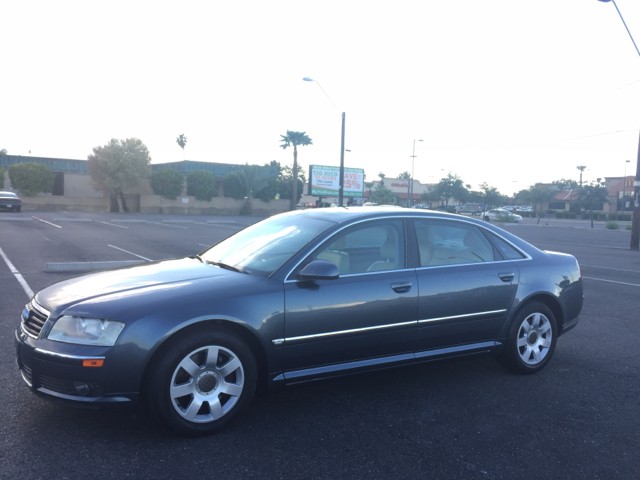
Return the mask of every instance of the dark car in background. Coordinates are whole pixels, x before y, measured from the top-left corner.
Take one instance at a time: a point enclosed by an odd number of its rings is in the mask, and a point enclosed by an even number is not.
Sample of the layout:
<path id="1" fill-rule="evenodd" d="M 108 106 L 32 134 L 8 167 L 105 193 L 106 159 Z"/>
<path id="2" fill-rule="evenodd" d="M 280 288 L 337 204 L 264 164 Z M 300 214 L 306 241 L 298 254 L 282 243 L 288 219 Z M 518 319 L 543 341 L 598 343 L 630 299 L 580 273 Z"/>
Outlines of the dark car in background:
<path id="1" fill-rule="evenodd" d="M 300 210 L 270 217 L 237 233 L 195 256 L 86 275 L 57 283 L 36 293 L 23 311 L 16 333 L 17 363 L 23 379 L 34 393 L 58 402 L 85 407 L 141 405 L 176 432 L 192 435 L 211 433 L 225 426 L 248 406 L 258 387 L 292 384 L 375 369 L 457 357 L 493 353 L 506 368 L 519 373 L 535 373 L 550 363 L 558 338 L 577 324 L 584 297 L 580 268 L 574 256 L 540 250 L 499 227 L 467 217 L 425 210 L 375 206 L 367 208 L 335 208 Z"/>
<path id="2" fill-rule="evenodd" d="M 11 211 L 20 212 L 22 207 L 22 201 L 15 193 L 6 191 L 0 191 L 0 210 L 4 210 Z"/>

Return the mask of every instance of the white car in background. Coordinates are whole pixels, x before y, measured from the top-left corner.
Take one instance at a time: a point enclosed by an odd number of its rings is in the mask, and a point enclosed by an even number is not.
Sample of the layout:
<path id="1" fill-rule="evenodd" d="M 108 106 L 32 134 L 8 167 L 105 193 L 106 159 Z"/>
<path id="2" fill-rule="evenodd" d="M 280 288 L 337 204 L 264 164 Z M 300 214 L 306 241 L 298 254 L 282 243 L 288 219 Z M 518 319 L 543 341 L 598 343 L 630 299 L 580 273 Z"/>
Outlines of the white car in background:
<path id="1" fill-rule="evenodd" d="M 522 223 L 523 217 L 508 210 L 503 208 L 496 208 L 483 212 L 482 217 L 484 221 L 491 222 L 518 223 Z"/>

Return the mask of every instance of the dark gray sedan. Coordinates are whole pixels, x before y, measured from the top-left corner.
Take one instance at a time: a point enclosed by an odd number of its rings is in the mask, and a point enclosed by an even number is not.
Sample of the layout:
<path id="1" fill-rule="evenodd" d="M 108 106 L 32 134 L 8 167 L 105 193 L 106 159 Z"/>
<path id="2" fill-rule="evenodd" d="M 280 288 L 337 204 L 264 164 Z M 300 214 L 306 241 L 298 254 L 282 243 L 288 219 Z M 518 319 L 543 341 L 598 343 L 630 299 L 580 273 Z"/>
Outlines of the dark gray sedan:
<path id="1" fill-rule="evenodd" d="M 24 310 L 16 335 L 17 359 L 21 375 L 32 391 L 49 399 L 83 407 L 144 405 L 167 426 L 183 434 L 204 434 L 219 430 L 247 407 L 258 387 L 288 384 L 379 368 L 491 352 L 510 370 L 532 374 L 547 365 L 553 354 L 558 337 L 576 325 L 583 301 L 582 277 L 576 258 L 562 253 L 544 252 L 496 226 L 466 217 L 429 211 L 387 207 L 308 209 L 274 216 L 249 227 L 195 256 L 91 274 L 56 284 L 37 293 Z"/>
<path id="2" fill-rule="evenodd" d="M 4 210 L 20 212 L 22 208 L 22 200 L 13 192 L 4 191 L 0 191 L 0 210 Z"/>

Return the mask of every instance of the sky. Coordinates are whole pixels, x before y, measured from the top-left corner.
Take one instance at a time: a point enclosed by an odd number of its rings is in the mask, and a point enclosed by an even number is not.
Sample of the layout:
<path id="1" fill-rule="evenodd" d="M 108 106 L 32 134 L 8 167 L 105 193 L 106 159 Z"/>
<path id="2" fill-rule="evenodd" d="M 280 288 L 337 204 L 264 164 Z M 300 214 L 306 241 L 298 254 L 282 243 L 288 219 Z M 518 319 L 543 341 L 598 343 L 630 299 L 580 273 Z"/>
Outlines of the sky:
<path id="1" fill-rule="evenodd" d="M 421 183 L 436 183 L 451 172 L 476 191 L 483 182 L 509 195 L 540 182 L 581 178 L 577 166 L 584 165 L 583 181 L 635 174 L 640 128 L 640 58 L 613 4 L 594 0 L 240 0 L 122 1 L 21 0 L 1 2 L 0 146 L 13 155 L 84 159 L 111 139 L 139 138 L 148 147 L 153 164 L 182 160 L 263 165 L 273 160 L 291 166 L 293 149 L 281 149 L 281 136 L 289 130 L 308 133 L 314 144 L 299 148 L 298 160 L 308 174 L 308 165 L 338 166 L 340 156 L 341 112 L 345 112 L 345 167 L 364 169 L 367 181 L 411 171 Z M 640 1 L 615 0 L 633 36 L 640 43 Z M 184 153 L 175 141 L 180 133 L 188 137 Z"/>

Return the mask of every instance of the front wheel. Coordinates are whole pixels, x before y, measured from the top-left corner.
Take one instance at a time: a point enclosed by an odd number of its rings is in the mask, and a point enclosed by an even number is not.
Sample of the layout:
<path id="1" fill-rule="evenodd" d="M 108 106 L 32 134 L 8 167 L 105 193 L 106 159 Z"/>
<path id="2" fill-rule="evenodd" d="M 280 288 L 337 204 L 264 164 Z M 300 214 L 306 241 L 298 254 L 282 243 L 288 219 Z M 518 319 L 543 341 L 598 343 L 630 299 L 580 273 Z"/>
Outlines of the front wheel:
<path id="1" fill-rule="evenodd" d="M 255 392 L 257 373 L 255 358 L 246 344 L 234 336 L 225 332 L 212 332 L 187 335 L 168 348 L 164 353 L 151 373 L 147 391 L 147 398 L 151 410 L 156 418 L 178 433 L 189 435 L 201 435 L 213 433 L 226 425 L 248 406 Z"/>
<path id="2" fill-rule="evenodd" d="M 525 306 L 517 315 L 511 328 L 503 350 L 499 358 L 500 362 L 509 369 L 518 373 L 536 373 L 546 366 L 554 352 L 558 334 L 557 323 L 554 314 L 544 303 L 534 302 Z"/>

